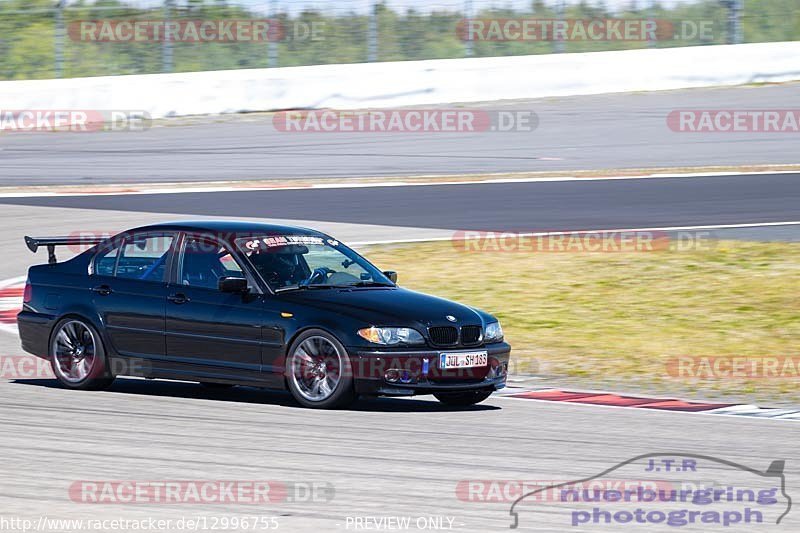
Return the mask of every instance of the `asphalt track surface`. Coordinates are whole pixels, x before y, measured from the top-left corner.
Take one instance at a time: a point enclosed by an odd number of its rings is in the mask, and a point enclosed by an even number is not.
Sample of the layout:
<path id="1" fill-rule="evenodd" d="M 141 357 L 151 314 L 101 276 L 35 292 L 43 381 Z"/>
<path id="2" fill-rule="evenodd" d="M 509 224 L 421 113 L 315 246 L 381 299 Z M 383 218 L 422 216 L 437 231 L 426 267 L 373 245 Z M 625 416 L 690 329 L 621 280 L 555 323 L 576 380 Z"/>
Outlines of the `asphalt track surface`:
<path id="1" fill-rule="evenodd" d="M 709 454 L 763 470 L 775 459 L 787 459 L 787 492 L 796 494 L 800 472 L 796 458 L 797 429 L 793 423 L 719 416 L 618 409 L 495 398 L 472 410 L 445 410 L 432 400 L 381 400 L 362 403 L 347 411 L 318 412 L 297 408 L 287 397 L 244 388 L 218 394 L 190 384 L 120 380 L 107 392 L 73 392 L 54 387 L 50 380 L 20 380 L 0 384 L 0 411 L 4 429 L 0 442 L 5 463 L 0 498 L 4 516 L 67 518 L 149 518 L 278 516 L 279 532 L 323 532 L 356 531 L 347 521 L 347 517 L 453 517 L 453 531 L 509 531 L 509 503 L 462 502 L 455 490 L 461 480 L 565 480 L 586 478 L 640 454 L 661 452 Z M 332 502 L 281 502 L 266 504 L 73 504 L 67 493 L 75 480 L 272 480 L 281 482 L 328 483 L 335 488 Z M 632 525 L 571 527 L 562 516 L 547 512 L 523 517 L 520 530 L 555 533 L 574 532 L 667 531 Z M 698 525 L 676 529 L 680 531 L 798 531 L 800 516 L 794 511 L 780 525 L 713 527 Z M 712 478 L 724 485 L 727 473 L 720 470 Z"/>
<path id="2" fill-rule="evenodd" d="M 666 227 L 800 221 L 800 174 L 770 174 L 680 178 L 447 185 L 187 193 L 161 194 L 0 198 L 0 204 L 158 213 L 181 213 L 185 215 L 257 217 L 458 230 L 545 231 Z M 408 239 L 412 236 L 399 230 L 395 239 Z"/>
<path id="3" fill-rule="evenodd" d="M 798 163 L 797 133 L 676 133 L 667 126 L 667 116 L 673 110 L 746 110 L 795 108 L 800 94 L 800 84 L 787 84 L 775 86 L 726 88 L 554 98 L 460 106 L 487 110 L 534 111 L 540 122 L 534 132 L 434 133 L 284 133 L 273 127 L 269 114 L 207 119 L 176 119 L 142 132 L 0 134 L 0 185 L 128 183 L 265 179 L 280 178 L 383 176 L 569 170 Z"/>

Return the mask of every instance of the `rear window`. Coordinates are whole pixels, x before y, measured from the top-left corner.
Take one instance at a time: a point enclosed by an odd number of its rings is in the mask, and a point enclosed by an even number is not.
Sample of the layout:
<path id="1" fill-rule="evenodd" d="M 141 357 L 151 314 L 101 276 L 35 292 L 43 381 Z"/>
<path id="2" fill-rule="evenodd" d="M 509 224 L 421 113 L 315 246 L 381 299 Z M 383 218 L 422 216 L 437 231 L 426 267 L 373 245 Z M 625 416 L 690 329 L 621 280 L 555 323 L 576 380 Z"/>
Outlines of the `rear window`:
<path id="1" fill-rule="evenodd" d="M 175 235 L 160 235 L 136 235 L 126 237 L 122 245 L 114 247 L 101 253 L 95 258 L 94 271 L 95 275 L 109 276 L 147 281 L 161 281 L 165 279 L 168 255 Z"/>
<path id="2" fill-rule="evenodd" d="M 113 276 L 116 266 L 116 261 L 119 249 L 117 246 L 100 254 L 96 257 L 94 267 L 94 272 L 96 275 L 109 276 Z"/>

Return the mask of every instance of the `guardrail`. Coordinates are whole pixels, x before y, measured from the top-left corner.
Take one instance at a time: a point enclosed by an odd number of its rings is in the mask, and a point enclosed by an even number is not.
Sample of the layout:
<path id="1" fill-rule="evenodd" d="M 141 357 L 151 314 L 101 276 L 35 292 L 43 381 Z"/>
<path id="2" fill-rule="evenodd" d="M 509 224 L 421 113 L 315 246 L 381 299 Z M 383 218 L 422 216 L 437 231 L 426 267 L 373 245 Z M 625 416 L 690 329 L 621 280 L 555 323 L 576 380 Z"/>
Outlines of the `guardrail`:
<path id="1" fill-rule="evenodd" d="M 576 95 L 734 85 L 762 82 L 780 82 L 800 79 L 800 42 L 765 43 L 565 54 L 330 65 L 183 73 L 0 82 L 1 110 L 40 109 L 120 109 L 146 111 L 152 118 L 304 108 L 372 108 Z"/>

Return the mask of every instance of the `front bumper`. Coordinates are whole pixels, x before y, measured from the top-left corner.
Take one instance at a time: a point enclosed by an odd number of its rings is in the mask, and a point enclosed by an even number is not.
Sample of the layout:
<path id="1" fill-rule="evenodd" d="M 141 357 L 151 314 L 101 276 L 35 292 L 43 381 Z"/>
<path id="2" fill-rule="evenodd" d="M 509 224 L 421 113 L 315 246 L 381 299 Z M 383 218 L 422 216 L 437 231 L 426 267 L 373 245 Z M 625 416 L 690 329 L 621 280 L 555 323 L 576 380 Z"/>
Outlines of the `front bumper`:
<path id="1" fill-rule="evenodd" d="M 356 393 L 370 395 L 407 396 L 440 392 L 455 392 L 475 390 L 498 390 L 505 387 L 510 351 L 510 346 L 506 343 L 502 342 L 474 348 L 443 349 L 439 350 L 427 348 L 415 350 L 394 351 L 384 350 L 348 349 L 353 371 Z M 488 355 L 488 366 L 454 370 L 442 370 L 439 366 L 439 354 L 445 353 L 485 351 Z M 387 379 L 387 373 L 400 377 L 394 380 Z"/>

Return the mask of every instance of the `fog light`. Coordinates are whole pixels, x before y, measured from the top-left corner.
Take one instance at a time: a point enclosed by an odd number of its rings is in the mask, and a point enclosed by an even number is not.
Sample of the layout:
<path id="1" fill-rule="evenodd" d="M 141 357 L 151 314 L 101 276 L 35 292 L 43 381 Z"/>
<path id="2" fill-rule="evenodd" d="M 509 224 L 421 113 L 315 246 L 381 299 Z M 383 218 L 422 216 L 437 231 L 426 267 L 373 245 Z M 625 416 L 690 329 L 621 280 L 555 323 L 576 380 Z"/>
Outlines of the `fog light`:
<path id="1" fill-rule="evenodd" d="M 403 370 L 400 375 L 400 382 L 406 384 L 410 383 L 415 380 L 407 370 Z"/>
<path id="2" fill-rule="evenodd" d="M 498 360 L 492 360 L 492 366 L 491 366 L 487 377 L 491 379 L 500 378 L 506 376 L 507 372 L 507 362 L 502 362 Z"/>
<path id="3" fill-rule="evenodd" d="M 507 373 L 507 363 L 505 362 L 499 362 L 496 368 L 496 376 L 499 377 L 504 377 Z"/>
<path id="4" fill-rule="evenodd" d="M 384 377 L 386 381 L 394 383 L 398 381 L 400 378 L 400 374 L 398 370 L 394 369 L 391 369 L 387 370 Z"/>

